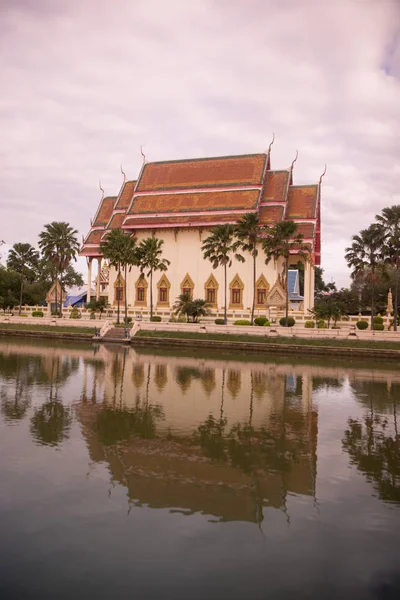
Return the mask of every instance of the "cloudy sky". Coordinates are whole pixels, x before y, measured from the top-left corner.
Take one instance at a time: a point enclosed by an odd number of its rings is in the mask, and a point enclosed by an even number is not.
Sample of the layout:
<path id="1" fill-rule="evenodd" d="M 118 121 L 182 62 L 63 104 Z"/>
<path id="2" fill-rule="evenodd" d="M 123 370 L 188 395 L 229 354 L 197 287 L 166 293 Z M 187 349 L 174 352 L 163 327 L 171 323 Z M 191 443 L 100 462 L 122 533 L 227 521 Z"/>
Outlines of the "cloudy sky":
<path id="1" fill-rule="evenodd" d="M 272 168 L 287 168 L 299 149 L 294 175 L 295 183 L 316 183 L 327 162 L 322 199 L 322 252 L 326 278 L 346 286 L 349 274 L 342 255 L 352 235 L 371 222 L 380 208 L 400 202 L 400 0 L 134 0 L 0 0 L 0 239 L 6 240 L 6 250 L 18 240 L 35 244 L 44 224 L 53 220 L 67 220 L 85 235 L 100 198 L 98 183 L 100 178 L 107 194 L 116 194 L 121 184 L 120 162 L 129 178 L 136 178 L 141 164 L 140 144 L 148 161 L 266 151 L 275 131 Z"/>

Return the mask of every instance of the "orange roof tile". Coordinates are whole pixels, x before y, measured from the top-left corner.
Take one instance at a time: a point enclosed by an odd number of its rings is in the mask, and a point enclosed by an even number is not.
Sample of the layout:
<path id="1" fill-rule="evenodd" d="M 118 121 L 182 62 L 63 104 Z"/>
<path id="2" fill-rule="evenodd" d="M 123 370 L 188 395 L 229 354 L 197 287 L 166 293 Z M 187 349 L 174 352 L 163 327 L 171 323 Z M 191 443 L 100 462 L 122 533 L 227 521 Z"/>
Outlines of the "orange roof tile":
<path id="1" fill-rule="evenodd" d="M 302 218 L 307 219 L 316 217 L 316 210 L 318 186 L 316 185 L 310 185 L 308 186 L 291 186 L 289 190 L 287 212 L 286 217 L 287 219 L 298 218 Z"/>
<path id="2" fill-rule="evenodd" d="M 263 190 L 261 198 L 261 202 L 278 201 L 286 201 L 286 193 L 289 177 L 289 171 L 285 170 L 286 171 L 270 171 L 266 173 L 264 183 Z"/>
<path id="3" fill-rule="evenodd" d="M 259 195 L 259 190 L 231 190 L 220 192 L 196 192 L 173 194 L 160 194 L 145 196 L 136 196 L 128 214 L 143 213 L 163 213 L 187 211 L 220 210 L 236 209 L 241 210 L 251 209 L 256 207 Z"/>
<path id="4" fill-rule="evenodd" d="M 102 236 L 104 232 L 104 228 L 100 230 L 91 230 L 86 240 L 84 245 L 91 244 L 99 244 Z"/>
<path id="5" fill-rule="evenodd" d="M 284 214 L 284 205 L 273 205 L 271 206 L 264 206 L 260 207 L 259 212 L 260 221 L 262 224 L 267 223 L 274 223 L 282 221 Z"/>
<path id="6" fill-rule="evenodd" d="M 102 201 L 100 206 L 93 226 L 106 226 L 112 214 L 116 197 L 105 197 Z"/>
<path id="7" fill-rule="evenodd" d="M 238 216 L 231 213 L 220 212 L 222 213 L 215 215 L 204 214 L 187 216 L 163 215 L 160 216 L 138 217 L 134 215 L 127 217 L 123 227 L 133 228 L 145 225 L 149 227 L 162 227 L 167 225 L 188 226 L 195 224 L 213 225 L 213 223 L 234 223 L 238 220 Z"/>
<path id="8" fill-rule="evenodd" d="M 237 184 L 261 184 L 266 156 L 262 154 L 249 155 L 213 158 L 149 163 L 144 168 L 136 191 L 164 190 L 182 188 L 190 188 L 216 186 L 229 186 Z"/>
<path id="9" fill-rule="evenodd" d="M 124 186 L 116 204 L 114 209 L 127 209 L 132 199 L 133 194 L 136 183 L 136 179 L 135 181 L 129 181 L 125 182 Z"/>
<path id="10" fill-rule="evenodd" d="M 314 238 L 315 234 L 315 224 L 313 223 L 298 223 L 298 226 L 297 233 L 301 234 L 307 239 Z"/>
<path id="11" fill-rule="evenodd" d="M 126 213 L 115 213 L 117 214 L 113 214 L 107 226 L 107 229 L 117 229 L 121 228 L 121 226 L 126 215 Z"/>

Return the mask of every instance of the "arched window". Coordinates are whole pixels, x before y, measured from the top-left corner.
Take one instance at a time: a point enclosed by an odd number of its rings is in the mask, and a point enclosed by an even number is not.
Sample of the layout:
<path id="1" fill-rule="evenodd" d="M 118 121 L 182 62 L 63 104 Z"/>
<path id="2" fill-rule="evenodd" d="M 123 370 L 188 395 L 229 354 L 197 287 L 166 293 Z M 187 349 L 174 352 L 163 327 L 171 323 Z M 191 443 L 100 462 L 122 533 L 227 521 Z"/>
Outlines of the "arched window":
<path id="1" fill-rule="evenodd" d="M 182 281 L 180 286 L 181 288 L 181 294 L 187 294 L 193 297 L 194 288 L 195 286 L 193 281 L 189 274 L 186 274 L 185 278 Z"/>
<path id="2" fill-rule="evenodd" d="M 169 297 L 170 289 L 171 285 L 168 279 L 164 273 L 157 284 L 158 293 L 157 304 L 158 307 L 169 307 L 170 300 Z"/>
<path id="3" fill-rule="evenodd" d="M 147 295 L 148 283 L 144 275 L 140 275 L 135 284 L 135 306 L 143 306 L 143 307 L 147 306 Z"/>
<path id="4" fill-rule="evenodd" d="M 264 275 L 262 273 L 258 279 L 256 283 L 256 289 L 255 308 L 266 308 L 266 300 L 270 287 L 270 285 Z"/>
<path id="5" fill-rule="evenodd" d="M 236 309 L 243 309 L 243 295 L 244 285 L 242 281 L 238 275 L 235 276 L 229 285 L 230 293 L 230 301 L 229 308 Z"/>
<path id="6" fill-rule="evenodd" d="M 212 273 L 206 282 L 204 287 L 205 291 L 205 299 L 208 304 L 213 308 L 217 308 L 217 301 L 218 289 L 219 285 Z"/>
<path id="7" fill-rule="evenodd" d="M 119 303 L 124 302 L 124 288 L 125 282 L 124 278 L 121 273 L 117 278 L 114 283 L 114 304 L 118 303 L 118 301 L 121 302 Z"/>

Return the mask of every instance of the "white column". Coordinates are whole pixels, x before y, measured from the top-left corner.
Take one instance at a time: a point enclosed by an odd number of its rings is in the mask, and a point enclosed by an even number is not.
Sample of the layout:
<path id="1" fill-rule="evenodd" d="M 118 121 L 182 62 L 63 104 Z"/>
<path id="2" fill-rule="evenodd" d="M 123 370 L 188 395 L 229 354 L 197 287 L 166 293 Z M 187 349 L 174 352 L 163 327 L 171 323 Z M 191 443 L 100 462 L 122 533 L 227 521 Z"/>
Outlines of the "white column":
<path id="1" fill-rule="evenodd" d="M 102 258 L 100 257 L 97 258 L 98 264 L 98 270 L 96 284 L 96 300 L 99 300 L 100 296 L 100 282 L 101 266 Z"/>
<path id="2" fill-rule="evenodd" d="M 315 269 L 314 264 L 310 264 L 310 308 L 314 307 L 315 287 Z"/>
<path id="3" fill-rule="evenodd" d="M 92 271 L 92 260 L 94 260 L 90 257 L 88 260 L 88 270 L 87 289 L 87 302 L 89 303 L 91 299 L 91 291 Z"/>

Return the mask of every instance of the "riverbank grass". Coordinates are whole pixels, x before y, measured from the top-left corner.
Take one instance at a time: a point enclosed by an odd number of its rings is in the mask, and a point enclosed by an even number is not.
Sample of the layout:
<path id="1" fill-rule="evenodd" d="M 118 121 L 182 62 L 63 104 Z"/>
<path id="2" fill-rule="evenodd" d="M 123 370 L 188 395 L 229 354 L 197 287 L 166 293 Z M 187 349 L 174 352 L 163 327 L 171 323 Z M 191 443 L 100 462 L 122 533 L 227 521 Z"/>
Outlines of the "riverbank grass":
<path id="1" fill-rule="evenodd" d="M 135 337 L 140 338 L 153 338 L 199 340 L 206 340 L 232 342 L 239 342 L 261 344 L 275 344 L 293 346 L 310 346 L 321 347 L 352 348 L 383 349 L 400 350 L 400 342 L 391 342 L 363 340 L 333 339 L 326 338 L 314 339 L 304 338 L 298 337 L 294 338 L 282 337 L 273 337 L 246 335 L 188 332 L 177 332 L 165 330 L 161 331 L 147 331 L 143 330 L 136 333 Z"/>
<path id="2" fill-rule="evenodd" d="M 63 325 L 49 325 L 41 324 L 35 325 L 31 324 L 11 323 L 0 323 L 0 330 L 15 331 L 47 332 L 62 333 L 89 334 L 95 335 L 95 327 L 82 327 Z"/>

